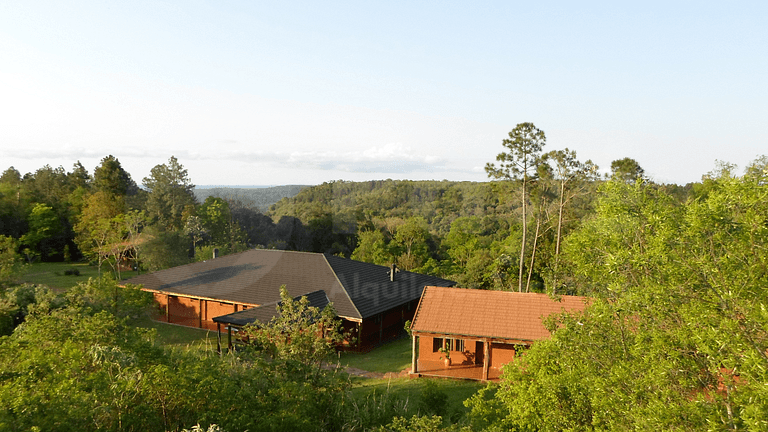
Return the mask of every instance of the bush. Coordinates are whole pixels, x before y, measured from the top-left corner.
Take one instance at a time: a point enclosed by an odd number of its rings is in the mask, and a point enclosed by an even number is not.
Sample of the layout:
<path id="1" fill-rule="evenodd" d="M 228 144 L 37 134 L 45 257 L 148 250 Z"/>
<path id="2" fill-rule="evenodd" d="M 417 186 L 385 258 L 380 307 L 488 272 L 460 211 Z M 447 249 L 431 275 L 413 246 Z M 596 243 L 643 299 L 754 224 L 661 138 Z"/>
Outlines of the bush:
<path id="1" fill-rule="evenodd" d="M 448 396 L 445 391 L 441 390 L 433 380 L 426 380 L 424 383 L 419 404 L 418 405 L 420 413 L 445 417 L 448 409 Z"/>

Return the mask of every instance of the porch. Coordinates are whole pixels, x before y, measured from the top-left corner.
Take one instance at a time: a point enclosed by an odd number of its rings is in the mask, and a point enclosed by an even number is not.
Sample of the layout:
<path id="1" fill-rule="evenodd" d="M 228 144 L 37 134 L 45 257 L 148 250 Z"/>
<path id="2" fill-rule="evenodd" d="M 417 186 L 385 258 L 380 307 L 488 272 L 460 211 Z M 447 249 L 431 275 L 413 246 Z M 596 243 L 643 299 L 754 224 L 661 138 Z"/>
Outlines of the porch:
<path id="1" fill-rule="evenodd" d="M 459 379 L 465 379 L 483 381 L 483 364 L 453 364 L 447 367 L 443 361 L 425 360 L 417 360 L 417 372 L 409 374 L 414 377 L 428 376 L 433 377 Z M 501 368 L 489 368 L 488 373 L 487 381 L 498 381 L 502 373 Z"/>
<path id="2" fill-rule="evenodd" d="M 459 337 L 455 335 L 413 332 L 412 338 L 413 350 L 411 376 L 425 376 L 492 381 L 500 379 L 502 371 L 502 366 L 514 360 L 516 353 L 516 348 L 521 346 L 520 341 L 501 340 L 494 338 L 479 338 Z M 451 358 L 448 363 L 446 357 Z"/>

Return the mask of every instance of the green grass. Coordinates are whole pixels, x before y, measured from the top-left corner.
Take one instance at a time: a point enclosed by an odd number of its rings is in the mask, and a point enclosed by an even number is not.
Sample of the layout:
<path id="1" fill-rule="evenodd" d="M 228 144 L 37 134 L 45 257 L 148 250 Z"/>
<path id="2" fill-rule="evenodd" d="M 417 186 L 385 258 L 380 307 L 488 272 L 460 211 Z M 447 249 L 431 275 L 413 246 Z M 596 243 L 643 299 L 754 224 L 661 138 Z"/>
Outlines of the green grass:
<path id="1" fill-rule="evenodd" d="M 457 421 L 465 416 L 470 410 L 464 406 L 464 401 L 488 384 L 475 381 L 432 378 L 402 378 L 385 379 L 353 378 L 351 392 L 353 397 L 360 401 L 376 397 L 380 398 L 385 395 L 390 395 L 390 399 L 407 400 L 407 410 L 406 417 L 417 414 L 425 415 L 429 413 L 419 412 L 422 395 L 429 384 L 434 384 L 437 390 L 447 395 L 447 407 L 444 419 L 447 424 L 453 421 Z"/>
<path id="2" fill-rule="evenodd" d="M 42 262 L 40 263 L 35 263 L 28 267 L 27 271 L 21 279 L 21 282 L 34 284 L 45 285 L 55 291 L 60 292 L 65 291 L 81 282 L 87 281 L 91 277 L 98 278 L 98 268 L 90 266 L 84 263 L 52 263 Z M 79 270 L 79 276 L 64 274 L 68 270 Z"/>
<path id="3" fill-rule="evenodd" d="M 156 344 L 168 347 L 187 349 L 216 349 L 216 343 L 217 333 L 214 331 L 171 324 L 160 322 L 147 317 L 136 320 L 132 324 L 141 328 L 151 328 L 156 329 Z"/>
<path id="4" fill-rule="evenodd" d="M 384 373 L 389 372 L 399 372 L 406 368 L 411 366 L 412 354 L 412 342 L 410 338 L 403 338 L 378 347 L 367 353 L 343 352 L 340 359 L 342 365 L 356 368 L 372 372 Z"/>
<path id="5" fill-rule="evenodd" d="M 43 285 L 47 286 L 56 292 L 63 292 L 76 285 L 80 282 L 84 282 L 91 278 L 99 278 L 99 272 L 97 266 L 91 266 L 85 263 L 39 262 L 33 264 L 28 267 L 26 273 L 20 278 L 22 283 L 29 283 Z M 133 271 L 127 271 L 122 273 L 123 279 L 134 277 L 137 273 Z M 102 275 L 111 273 L 112 269 L 106 263 L 102 267 Z M 66 270 L 75 270 L 79 271 L 79 275 L 65 275 Z"/>

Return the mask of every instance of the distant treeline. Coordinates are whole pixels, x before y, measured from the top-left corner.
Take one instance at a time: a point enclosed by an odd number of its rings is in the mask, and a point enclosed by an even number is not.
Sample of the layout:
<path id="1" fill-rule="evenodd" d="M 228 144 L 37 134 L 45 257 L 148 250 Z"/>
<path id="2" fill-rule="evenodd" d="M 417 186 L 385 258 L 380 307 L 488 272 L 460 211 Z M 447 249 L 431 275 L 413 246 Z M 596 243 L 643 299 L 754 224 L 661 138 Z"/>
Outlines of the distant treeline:
<path id="1" fill-rule="evenodd" d="M 262 212 L 266 213 L 270 206 L 275 203 L 284 198 L 289 198 L 297 195 L 300 191 L 309 186 L 303 185 L 285 185 L 283 186 L 278 186 L 258 188 L 234 187 L 222 187 L 202 188 L 198 187 L 194 189 L 194 194 L 198 202 L 203 203 L 207 197 L 211 196 L 233 201 L 239 201 L 245 205 L 259 209 Z"/>

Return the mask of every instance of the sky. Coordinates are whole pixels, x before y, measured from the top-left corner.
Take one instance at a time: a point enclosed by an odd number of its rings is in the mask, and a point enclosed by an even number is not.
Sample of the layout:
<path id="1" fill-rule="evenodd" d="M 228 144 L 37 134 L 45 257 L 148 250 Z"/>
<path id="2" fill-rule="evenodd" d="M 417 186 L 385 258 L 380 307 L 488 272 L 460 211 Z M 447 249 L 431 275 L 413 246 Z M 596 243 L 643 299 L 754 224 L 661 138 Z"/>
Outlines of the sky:
<path id="1" fill-rule="evenodd" d="M 488 181 L 484 166 L 504 150 L 501 142 L 519 122 L 532 122 L 547 135 L 545 151 L 569 148 L 607 172 L 613 159 L 634 158 L 654 182 L 685 184 L 698 181 L 721 161 L 744 167 L 768 149 L 768 2 L 648 1 L 640 2 L 394 1 L 381 2 L 154 1 L 133 0 L 129 2 L 6 0 L 0 3 L 0 171 L 13 166 L 23 174 L 47 165 L 70 169 L 78 160 L 91 172 L 106 155 L 114 155 L 138 183 L 155 167 L 175 155 L 196 185 L 257 185 L 318 184 L 326 181 L 386 179 Z"/>

